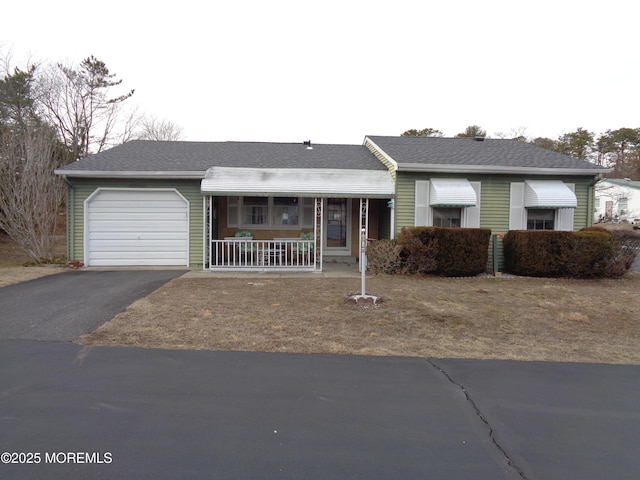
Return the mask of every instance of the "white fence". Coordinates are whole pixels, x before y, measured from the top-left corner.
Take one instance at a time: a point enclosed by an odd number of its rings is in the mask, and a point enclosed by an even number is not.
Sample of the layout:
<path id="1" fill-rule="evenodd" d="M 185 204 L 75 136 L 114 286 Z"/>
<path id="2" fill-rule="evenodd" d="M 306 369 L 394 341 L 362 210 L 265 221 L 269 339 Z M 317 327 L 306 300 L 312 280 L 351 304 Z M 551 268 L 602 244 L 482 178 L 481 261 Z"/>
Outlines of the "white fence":
<path id="1" fill-rule="evenodd" d="M 223 240 L 213 240 L 211 244 L 209 268 L 213 270 L 261 271 L 268 270 L 313 271 L 320 268 L 316 259 L 315 241 L 296 238 L 278 238 L 271 240 L 254 240 L 250 238 L 236 237 L 228 237 Z"/>

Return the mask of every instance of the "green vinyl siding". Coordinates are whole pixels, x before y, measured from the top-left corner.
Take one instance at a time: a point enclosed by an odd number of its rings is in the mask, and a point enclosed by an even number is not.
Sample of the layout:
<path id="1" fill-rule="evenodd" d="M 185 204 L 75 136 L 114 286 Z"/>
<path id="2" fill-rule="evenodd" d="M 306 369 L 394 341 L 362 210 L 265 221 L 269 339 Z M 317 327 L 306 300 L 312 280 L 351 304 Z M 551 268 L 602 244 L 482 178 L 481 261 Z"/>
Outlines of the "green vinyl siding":
<path id="1" fill-rule="evenodd" d="M 397 179 L 396 218 L 396 236 L 403 227 L 414 226 L 415 206 L 415 181 L 428 181 L 431 177 L 464 178 L 471 182 L 481 182 L 480 217 L 480 227 L 490 229 L 495 233 L 506 233 L 509 229 L 510 199 L 510 186 L 512 182 L 523 182 L 527 180 L 541 179 L 548 180 L 560 180 L 566 183 L 575 185 L 575 193 L 577 200 L 577 207 L 574 212 L 574 231 L 593 224 L 593 199 L 594 191 L 593 186 L 594 178 L 587 176 L 544 176 L 522 175 L 485 175 L 443 174 L 435 175 L 407 172 L 398 172 Z M 495 255 L 499 260 L 499 269 L 503 267 L 503 253 L 502 240 L 498 238 L 495 244 Z M 489 266 L 493 261 L 494 247 L 490 244 L 490 253 Z"/>
<path id="2" fill-rule="evenodd" d="M 189 262 L 191 266 L 201 266 L 203 259 L 203 197 L 201 193 L 199 180 L 133 180 L 69 178 L 67 217 L 68 258 L 77 260 L 84 261 L 84 201 L 98 188 L 130 188 L 134 189 L 155 188 L 174 188 L 189 202 Z"/>
<path id="3" fill-rule="evenodd" d="M 403 227 L 414 226 L 415 190 L 415 182 L 419 180 L 426 181 L 432 177 L 464 178 L 471 182 L 481 182 L 480 228 L 488 228 L 495 232 L 508 232 L 509 224 L 510 186 L 511 182 L 522 182 L 535 179 L 554 180 L 560 180 L 569 184 L 575 184 L 575 189 L 578 205 L 574 213 L 574 229 L 578 230 L 592 224 L 593 196 L 593 178 L 589 177 L 534 176 L 512 175 L 466 175 L 462 174 L 434 175 L 415 173 L 398 172 L 397 183 L 396 216 L 396 234 Z"/>

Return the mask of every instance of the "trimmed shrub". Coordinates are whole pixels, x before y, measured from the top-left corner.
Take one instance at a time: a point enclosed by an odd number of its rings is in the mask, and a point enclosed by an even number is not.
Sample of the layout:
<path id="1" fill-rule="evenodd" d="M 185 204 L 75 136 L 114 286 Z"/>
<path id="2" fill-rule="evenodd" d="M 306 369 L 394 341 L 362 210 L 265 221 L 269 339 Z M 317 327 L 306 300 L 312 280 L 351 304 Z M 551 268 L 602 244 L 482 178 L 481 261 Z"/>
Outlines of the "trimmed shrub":
<path id="1" fill-rule="evenodd" d="M 374 241 L 369 243 L 366 250 L 367 258 L 367 267 L 371 274 L 395 274 L 403 272 L 402 248 L 395 240 L 388 240 L 384 239 Z"/>
<path id="2" fill-rule="evenodd" d="M 569 248 L 569 232 L 561 231 L 540 231 L 534 230 L 524 231 L 510 231 L 505 234 L 503 241 L 505 264 L 505 271 L 518 275 L 552 277 L 565 275 L 564 257 Z"/>
<path id="3" fill-rule="evenodd" d="M 619 244 L 617 240 L 609 231 L 591 230 L 582 230 L 577 232 L 570 232 L 572 239 L 571 246 L 572 250 L 568 256 L 566 263 L 566 270 L 571 277 L 580 278 L 600 278 L 607 277 L 619 249 Z"/>
<path id="4" fill-rule="evenodd" d="M 434 227 L 439 247 L 437 251 L 436 262 L 436 273 L 445 276 L 472 276 L 485 272 L 488 260 L 488 250 L 491 233 L 490 229 L 462 228 L 442 228 Z"/>
<path id="5" fill-rule="evenodd" d="M 612 259 L 611 265 L 609 266 L 610 272 L 609 276 L 616 277 L 620 277 L 630 269 L 634 262 L 640 250 L 640 234 L 634 231 L 615 230 L 611 231 L 618 242 L 619 248 L 616 257 Z"/>
<path id="6" fill-rule="evenodd" d="M 519 275 L 545 277 L 601 278 L 605 277 L 616 278 L 624 274 L 633 262 L 624 252 L 618 239 L 608 230 L 597 227 L 590 227 L 577 232 L 565 231 L 509 231 L 504 238 L 505 267 L 508 272 Z"/>
<path id="7" fill-rule="evenodd" d="M 446 276 L 473 276 L 485 271 L 488 259 L 488 247 L 491 233 L 489 229 L 454 228 L 434 227 L 411 227 L 402 229 L 398 237 L 397 244 L 401 247 L 400 256 L 403 264 L 399 272 L 417 274 L 432 274 Z"/>
<path id="8" fill-rule="evenodd" d="M 435 231 L 426 227 L 410 227 L 402 229 L 398 236 L 397 242 L 401 247 L 401 254 L 403 261 L 403 271 L 407 273 L 418 274 L 425 274 L 434 273 L 437 269 L 437 262 L 436 258 L 438 247 L 438 241 L 435 235 Z"/>

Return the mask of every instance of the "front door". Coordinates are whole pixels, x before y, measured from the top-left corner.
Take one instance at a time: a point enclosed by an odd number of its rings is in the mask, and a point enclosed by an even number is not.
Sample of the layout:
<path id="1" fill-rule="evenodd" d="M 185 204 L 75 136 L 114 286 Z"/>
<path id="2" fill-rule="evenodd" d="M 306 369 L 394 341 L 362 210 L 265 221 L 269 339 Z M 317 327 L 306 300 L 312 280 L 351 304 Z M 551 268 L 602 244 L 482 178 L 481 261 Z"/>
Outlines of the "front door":
<path id="1" fill-rule="evenodd" d="M 324 249 L 326 255 L 350 255 L 350 226 L 351 202 L 345 198 L 328 198 L 325 200 Z"/>

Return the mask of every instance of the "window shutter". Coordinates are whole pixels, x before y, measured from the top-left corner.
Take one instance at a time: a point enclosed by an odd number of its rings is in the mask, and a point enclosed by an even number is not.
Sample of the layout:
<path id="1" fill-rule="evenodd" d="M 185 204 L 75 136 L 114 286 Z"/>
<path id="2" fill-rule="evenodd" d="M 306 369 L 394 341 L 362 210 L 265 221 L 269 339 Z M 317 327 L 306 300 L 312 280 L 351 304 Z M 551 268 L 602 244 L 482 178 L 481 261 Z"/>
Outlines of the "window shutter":
<path id="1" fill-rule="evenodd" d="M 480 228 L 480 220 L 481 186 L 481 182 L 470 182 L 476 194 L 477 202 L 476 206 L 472 207 L 466 207 L 464 210 L 464 227 L 471 228 Z"/>
<path id="2" fill-rule="evenodd" d="M 574 216 L 575 208 L 561 208 L 557 210 L 557 216 L 556 229 L 559 230 L 573 231 L 574 227 Z M 575 184 L 565 184 L 569 189 L 575 193 Z"/>
<path id="3" fill-rule="evenodd" d="M 238 216 L 239 204 L 239 197 L 235 196 L 226 197 L 228 202 L 227 209 L 227 227 L 239 227 L 238 221 L 239 215 Z"/>
<path id="4" fill-rule="evenodd" d="M 509 230 L 523 230 L 527 228 L 526 219 L 527 221 L 526 210 L 524 207 L 524 194 L 525 186 L 524 182 L 513 182 L 510 186 L 510 203 L 509 226 Z"/>
<path id="5" fill-rule="evenodd" d="M 431 218 L 431 214 L 429 204 L 429 181 L 415 181 L 415 202 L 414 225 L 417 226 L 430 226 L 432 221 Z"/>

